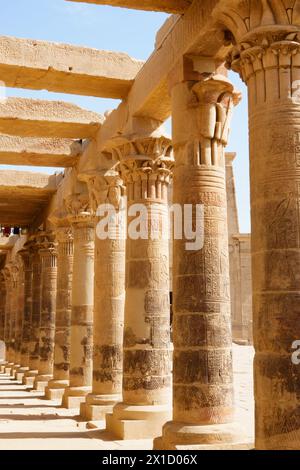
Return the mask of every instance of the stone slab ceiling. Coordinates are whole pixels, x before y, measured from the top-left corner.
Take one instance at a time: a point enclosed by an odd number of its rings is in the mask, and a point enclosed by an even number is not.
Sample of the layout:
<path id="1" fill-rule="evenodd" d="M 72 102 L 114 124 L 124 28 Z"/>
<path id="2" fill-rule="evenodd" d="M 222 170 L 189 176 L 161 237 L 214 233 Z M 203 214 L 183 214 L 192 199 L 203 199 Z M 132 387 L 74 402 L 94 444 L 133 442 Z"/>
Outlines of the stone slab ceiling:
<path id="1" fill-rule="evenodd" d="M 94 137 L 100 128 L 104 118 L 96 113 L 85 110 L 73 104 L 57 101 L 36 100 L 23 98 L 8 98 L 0 103 L 0 133 L 25 137 L 41 137 L 60 138 L 81 139 Z"/>
<path id="2" fill-rule="evenodd" d="M 78 141 L 70 139 L 60 139 L 20 137 L 5 135 L 0 135 L 0 164 L 11 165 L 36 166 L 53 167 L 73 167 L 77 162 L 82 150 L 82 144 Z"/>
<path id="3" fill-rule="evenodd" d="M 28 226 L 48 204 L 51 198 L 56 191 L 58 182 L 60 181 L 60 177 L 55 175 L 48 175 L 40 173 L 0 170 L 0 225 L 23 226 Z"/>
<path id="4" fill-rule="evenodd" d="M 68 1 L 84 3 L 96 4 L 101 5 L 107 5 L 126 8 L 133 9 L 152 11 L 158 11 L 168 13 L 177 13 L 182 14 L 189 7 L 193 0 L 66 0 Z"/>
<path id="5" fill-rule="evenodd" d="M 48 91 L 117 99 L 125 98 L 137 74 L 142 67 L 143 62 L 133 59 L 126 54 L 81 47 L 71 45 L 26 39 L 20 39 L 12 37 L 0 36 L 0 79 L 9 87 L 13 87 L 38 90 L 48 89 Z"/>

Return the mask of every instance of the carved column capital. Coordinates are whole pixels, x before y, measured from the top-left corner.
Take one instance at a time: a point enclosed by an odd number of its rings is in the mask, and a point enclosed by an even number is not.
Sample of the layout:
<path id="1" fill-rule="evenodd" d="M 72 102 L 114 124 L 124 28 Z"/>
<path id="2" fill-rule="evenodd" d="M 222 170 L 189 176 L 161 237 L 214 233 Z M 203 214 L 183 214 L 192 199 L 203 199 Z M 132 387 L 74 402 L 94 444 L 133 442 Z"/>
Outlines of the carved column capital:
<path id="1" fill-rule="evenodd" d="M 77 224 L 89 224 L 93 223 L 93 214 L 90 205 L 90 200 L 89 195 L 86 191 L 86 193 L 74 193 L 70 195 L 64 199 L 64 206 L 68 214 L 67 218 L 72 225 Z"/>
<path id="2" fill-rule="evenodd" d="M 165 136 L 155 137 L 147 137 L 130 139 L 114 149 L 115 155 L 120 161 L 121 174 L 128 191 L 128 199 L 161 199 L 162 195 L 161 189 L 162 185 L 168 185 L 172 174 L 172 170 L 174 163 L 171 140 Z"/>
<path id="3" fill-rule="evenodd" d="M 223 170 L 225 165 L 224 153 L 224 149 L 227 144 L 230 130 L 231 120 L 233 109 L 239 102 L 241 98 L 241 94 L 235 90 L 230 81 L 224 75 L 213 75 L 197 82 L 183 82 L 175 86 L 172 91 L 173 121 L 173 145 L 176 157 L 177 167 L 182 165 L 195 168 L 205 165 L 209 167 L 217 167 Z"/>
<path id="4" fill-rule="evenodd" d="M 290 2 L 283 0 L 277 0 L 272 2 L 265 0 L 258 0 L 254 2 L 237 0 L 224 0 L 215 10 L 214 15 L 218 22 L 226 28 L 228 41 L 232 48 L 227 59 L 227 67 L 239 73 L 242 79 L 247 83 L 254 75 L 274 70 L 281 70 L 300 66 L 300 10 L 298 1 Z M 281 98 L 284 93 L 282 82 L 285 78 L 279 76 L 278 98 Z M 276 81 L 275 74 L 270 80 Z"/>
<path id="5" fill-rule="evenodd" d="M 41 236 L 39 249 L 39 253 L 42 258 L 47 257 L 51 257 L 56 258 L 57 254 L 57 245 L 56 241 L 55 234 L 54 232 L 44 232 Z"/>
<path id="6" fill-rule="evenodd" d="M 98 207 L 102 204 L 110 204 L 119 210 L 121 199 L 125 194 L 126 190 L 121 177 L 119 163 L 113 168 L 109 169 L 95 170 L 80 176 L 87 183 L 89 194 L 91 210 L 93 214 L 96 214 Z"/>
<path id="7" fill-rule="evenodd" d="M 22 250 L 18 251 L 18 254 L 22 260 L 24 267 L 25 270 L 31 270 L 32 253 L 32 249 L 34 245 L 34 242 L 30 241 L 27 241 L 24 245 Z"/>
<path id="8" fill-rule="evenodd" d="M 219 25 L 223 25 L 226 29 L 227 34 L 225 36 L 228 42 L 232 42 L 235 44 L 245 43 L 250 40 L 261 42 L 264 37 L 277 41 L 282 39 L 282 35 L 299 32 L 300 16 L 299 1 L 297 0 L 290 2 L 286 0 L 278 0 L 274 1 L 264 0 L 258 0 L 254 1 L 246 0 L 222 0 L 216 7 L 213 12 L 213 16 Z"/>
<path id="9" fill-rule="evenodd" d="M 71 226 L 60 226 L 55 229 L 55 234 L 57 243 L 65 243 L 72 242 L 73 240 L 73 232 Z"/>
<path id="10" fill-rule="evenodd" d="M 224 75 L 215 75 L 207 79 L 197 82 L 192 88 L 193 93 L 197 96 L 198 106 L 198 113 L 199 133 L 205 138 L 213 139 L 224 146 L 226 146 L 228 142 L 233 107 L 239 103 L 241 98 L 241 93 L 237 91 L 229 80 Z"/>

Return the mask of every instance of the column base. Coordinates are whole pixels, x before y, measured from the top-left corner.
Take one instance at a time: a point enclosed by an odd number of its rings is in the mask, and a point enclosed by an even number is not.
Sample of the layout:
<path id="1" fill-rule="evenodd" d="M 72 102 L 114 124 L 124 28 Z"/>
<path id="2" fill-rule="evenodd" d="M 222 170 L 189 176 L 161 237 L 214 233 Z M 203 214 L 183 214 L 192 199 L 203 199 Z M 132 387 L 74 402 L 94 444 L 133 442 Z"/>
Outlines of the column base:
<path id="1" fill-rule="evenodd" d="M 0 368 L 0 373 L 3 374 L 5 373 L 5 368 L 7 367 L 8 363 L 7 361 L 3 361 L 5 362 L 1 363 Z"/>
<path id="2" fill-rule="evenodd" d="M 120 403 L 115 406 L 112 414 L 106 414 L 106 429 L 115 435 L 119 439 L 123 440 L 142 439 L 150 439 L 159 436 L 161 433 L 161 427 L 170 419 L 171 413 L 171 409 L 169 405 L 161 405 L 137 406 Z"/>
<path id="3" fill-rule="evenodd" d="M 16 374 L 19 370 L 21 367 L 21 365 L 17 364 L 16 366 L 15 364 L 11 370 L 11 376 L 14 378 L 16 378 Z"/>
<path id="4" fill-rule="evenodd" d="M 153 449 L 156 450 L 239 450 L 248 450 L 254 447 L 251 443 L 243 439 L 243 435 L 238 425 L 234 423 L 225 424 L 197 425 L 169 421 L 163 427 L 163 435 L 155 439 Z"/>
<path id="5" fill-rule="evenodd" d="M 80 417 L 86 421 L 101 421 L 105 420 L 107 413 L 112 413 L 115 405 L 121 401 L 121 395 L 100 395 L 90 394 L 86 396 L 86 401 L 80 405 Z"/>
<path id="6" fill-rule="evenodd" d="M 49 400 L 53 400 L 62 402 L 62 399 L 66 389 L 69 385 L 69 381 L 65 380 L 51 380 L 45 390 L 45 398 Z"/>
<path id="7" fill-rule="evenodd" d="M 20 382 L 24 381 L 23 380 L 23 376 L 24 378 L 25 373 L 29 371 L 29 367 L 20 367 L 16 372 L 15 376 L 17 381 Z"/>
<path id="8" fill-rule="evenodd" d="M 14 363 L 8 363 L 5 368 L 5 374 L 10 376 L 11 374 L 12 369 L 14 365 Z"/>
<path id="9" fill-rule="evenodd" d="M 25 373 L 22 382 L 22 384 L 27 386 L 28 387 L 33 387 L 35 378 L 38 374 L 38 370 L 30 370 L 26 372 Z"/>
<path id="10" fill-rule="evenodd" d="M 0 368 L 0 373 L 3 374 L 5 373 L 5 369 L 8 364 L 8 363 L 7 361 L 3 361 L 2 363 L 1 361 Z"/>
<path id="11" fill-rule="evenodd" d="M 48 375 L 44 374 L 46 375 L 38 375 L 36 376 L 34 381 L 33 388 L 34 390 L 44 392 L 46 387 L 48 386 L 49 381 L 53 379 L 52 375 Z"/>
<path id="12" fill-rule="evenodd" d="M 69 387 L 65 389 L 65 390 L 62 401 L 62 407 L 69 409 L 75 409 L 80 408 L 81 403 L 85 403 L 86 397 L 91 391 L 92 387 Z"/>

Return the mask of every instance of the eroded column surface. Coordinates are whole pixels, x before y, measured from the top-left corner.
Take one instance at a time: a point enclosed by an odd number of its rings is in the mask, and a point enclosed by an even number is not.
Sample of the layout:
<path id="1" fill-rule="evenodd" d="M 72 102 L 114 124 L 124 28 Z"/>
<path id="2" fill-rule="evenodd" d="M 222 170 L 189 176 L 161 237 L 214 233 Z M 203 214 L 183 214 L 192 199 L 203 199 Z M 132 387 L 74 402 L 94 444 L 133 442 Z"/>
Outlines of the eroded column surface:
<path id="1" fill-rule="evenodd" d="M 94 296 L 94 222 L 88 209 L 88 195 L 85 201 L 74 195 L 66 203 L 69 211 L 74 215 L 69 217 L 73 227 L 74 245 L 73 281 L 72 296 L 71 339 L 71 348 L 69 382 L 69 387 L 66 388 L 63 398 L 63 406 L 67 408 L 75 408 L 79 407 L 81 402 L 84 402 L 87 394 L 91 392 L 92 388 L 93 320 Z M 78 211 L 78 205 L 82 207 Z"/>
<path id="2" fill-rule="evenodd" d="M 70 225 L 56 228 L 57 252 L 57 288 L 56 311 L 55 350 L 54 348 L 54 365 L 53 380 L 50 381 L 45 391 L 47 399 L 61 399 L 65 389 L 69 384 L 70 355 L 71 341 L 72 286 L 73 270 L 73 233 Z"/>
<path id="3" fill-rule="evenodd" d="M 38 375 L 39 361 L 40 359 L 39 350 L 41 314 L 41 298 L 42 278 L 41 257 L 39 252 L 41 243 L 43 236 L 37 233 L 32 236 L 31 255 L 32 272 L 31 279 L 31 283 L 29 286 L 29 278 L 27 288 L 25 284 L 25 291 L 31 289 L 31 305 L 27 306 L 31 308 L 31 328 L 28 348 L 29 350 L 29 355 L 28 364 L 29 370 L 25 374 L 23 378 L 23 384 L 30 386 L 33 386 L 35 377 Z M 27 297 L 29 303 L 30 297 Z"/>
<path id="4" fill-rule="evenodd" d="M 57 254 L 55 241 L 55 237 L 53 233 L 46 233 L 43 239 L 39 250 L 42 266 L 42 279 L 41 302 L 40 332 L 39 343 L 39 359 L 38 374 L 35 378 L 34 384 L 34 388 L 38 390 L 44 390 L 48 383 L 53 377 L 54 350 L 55 332 L 56 297 L 57 283 Z"/>
<path id="5" fill-rule="evenodd" d="M 9 339 L 10 359 L 12 366 L 16 366 L 20 365 L 16 363 L 16 348 L 17 326 L 18 302 L 18 275 L 19 269 L 16 263 L 12 262 L 9 267 L 10 273 L 10 284 L 11 288 L 10 305 L 10 311 L 9 334 Z M 8 372 L 12 373 L 12 369 Z"/>
<path id="6" fill-rule="evenodd" d="M 4 342 L 5 344 L 5 318 L 6 296 L 6 291 L 5 278 L 4 274 L 2 269 L 2 271 L 0 271 L 0 340 Z M 5 365 L 7 361 L 6 360 L 6 354 L 5 357 L 0 366 L 0 372 L 3 373 L 4 371 Z"/>
<path id="7" fill-rule="evenodd" d="M 293 343 L 300 340 L 300 320 L 299 311 L 300 289 L 300 225 L 299 214 L 300 192 L 300 101 L 299 97 L 300 63 L 300 2 L 267 2 L 259 1 L 252 4 L 249 14 L 257 20 L 241 27 L 241 22 L 234 24 L 230 20 L 238 7 L 238 1 L 225 20 L 230 28 L 236 44 L 228 61 L 230 67 L 239 72 L 248 86 L 249 102 L 252 241 L 253 298 L 255 361 L 254 367 L 255 379 L 255 401 L 256 449 L 300 449 L 300 367 L 293 358 Z"/>
<path id="8" fill-rule="evenodd" d="M 227 143 L 231 113 L 236 96 L 229 81 L 223 75 L 216 75 L 211 79 L 195 82 L 178 83 L 172 90 L 173 144 L 175 155 L 174 184 L 174 203 L 183 209 L 185 224 L 188 216 L 184 205 L 191 205 L 193 209 L 192 221 L 194 230 L 200 235 L 197 245 L 191 246 L 186 232 L 174 240 L 173 265 L 173 331 L 174 347 L 173 370 L 173 421 L 166 423 L 163 429 L 163 436 L 155 441 L 155 449 L 177 449 L 181 446 L 203 449 L 222 448 L 238 442 L 237 428 L 233 425 L 234 412 L 229 270 L 229 265 L 224 147 Z"/>
<path id="9" fill-rule="evenodd" d="M 7 266 L 3 269 L 3 273 L 5 280 L 6 293 L 5 306 L 5 316 L 4 335 L 4 339 L 6 347 L 6 354 L 7 368 L 9 363 L 11 366 L 11 359 L 10 336 L 10 323 L 11 301 L 12 292 L 11 285 L 11 278 L 10 271 Z"/>
<path id="10" fill-rule="evenodd" d="M 125 227 L 121 225 L 120 212 L 121 199 L 124 189 L 119 173 L 114 170 L 98 171 L 95 176 L 89 177 L 89 188 L 92 210 L 96 214 L 98 208 L 103 208 L 102 216 L 106 215 L 104 204 L 115 219 L 115 225 L 111 228 L 110 235 L 106 239 L 99 223 L 104 219 L 96 218 L 95 258 L 94 307 L 94 317 L 93 380 L 92 393 L 87 396 L 86 403 L 81 404 L 81 415 L 87 420 L 95 421 L 104 419 L 106 413 L 111 412 L 114 404 L 122 400 L 123 338 L 125 291 Z"/>
<path id="11" fill-rule="evenodd" d="M 15 365 L 13 369 L 13 376 L 17 377 L 15 375 L 20 369 L 22 364 L 21 359 L 21 355 L 23 334 L 24 312 L 24 275 L 23 264 L 21 259 L 19 255 L 17 256 L 18 262 L 17 284 L 16 301 L 16 322 L 15 329 L 16 327 L 15 338 Z"/>
<path id="12" fill-rule="evenodd" d="M 21 352 L 21 356 L 20 360 L 22 368 L 22 372 L 26 372 L 29 368 L 29 349 L 31 333 L 31 326 L 32 304 L 32 262 L 31 243 L 27 242 L 24 246 L 23 250 L 19 251 L 19 254 L 22 259 L 23 263 L 24 277 L 24 301 L 23 320 L 22 333 Z"/>
<path id="13" fill-rule="evenodd" d="M 5 321 L 5 315 L 6 295 L 5 278 L 3 273 L 4 272 L 0 271 L 0 341 L 4 341 Z"/>
<path id="14" fill-rule="evenodd" d="M 126 290 L 123 359 L 123 402 L 115 406 L 112 415 L 107 415 L 107 427 L 120 439 L 140 439 L 159 435 L 163 423 L 171 416 L 171 374 L 170 329 L 169 274 L 168 223 L 168 189 L 171 167 L 173 163 L 170 140 L 164 137 L 151 137 L 129 142 L 118 149 L 121 156 L 122 174 L 127 188 L 128 206 L 128 233 L 126 251 Z M 141 227 L 134 230 L 133 221 L 138 216 L 142 217 Z M 135 204 L 139 204 L 139 209 L 135 210 Z"/>

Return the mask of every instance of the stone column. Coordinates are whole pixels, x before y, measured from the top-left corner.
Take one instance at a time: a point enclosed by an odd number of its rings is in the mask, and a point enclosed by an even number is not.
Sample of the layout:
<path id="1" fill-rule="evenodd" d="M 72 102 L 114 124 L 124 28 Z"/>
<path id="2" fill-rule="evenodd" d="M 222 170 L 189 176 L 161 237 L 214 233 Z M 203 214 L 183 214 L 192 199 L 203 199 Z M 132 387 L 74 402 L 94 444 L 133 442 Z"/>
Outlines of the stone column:
<path id="1" fill-rule="evenodd" d="M 120 224 L 120 209 L 121 199 L 124 189 L 119 172 L 111 169 L 96 172 L 95 175 L 87 175 L 92 209 L 95 214 L 100 206 L 105 204 L 112 217 L 112 210 L 115 217 L 115 225 L 112 229 L 108 238 L 104 239 L 103 233 L 98 232 L 99 226 L 96 226 L 95 249 L 94 313 L 94 325 L 93 384 L 92 393 L 87 396 L 86 402 L 81 404 L 81 416 L 88 421 L 94 421 L 103 420 L 107 412 L 112 412 L 113 406 L 122 400 L 123 338 L 125 291 L 125 227 Z M 97 223 L 101 220 L 98 216 Z"/>
<path id="2" fill-rule="evenodd" d="M 126 297 L 125 306 L 123 380 L 123 402 L 114 407 L 113 414 L 107 415 L 107 428 L 120 439 L 136 439 L 149 438 L 159 435 L 162 425 L 171 416 L 171 374 L 170 329 L 168 213 L 168 189 L 170 174 L 170 168 L 173 164 L 170 140 L 164 137 L 150 137 L 133 140 L 118 149 L 121 157 L 122 173 L 127 187 L 128 207 L 128 224 L 129 234 L 127 238 L 126 257 Z M 142 205 L 141 225 L 145 227 L 140 239 L 130 232 L 133 218 L 130 214 L 136 204 Z"/>
<path id="3" fill-rule="evenodd" d="M 4 271 L 0 271 L 0 341 L 4 341 L 5 321 L 5 313 L 6 295 L 5 278 L 3 272 Z"/>
<path id="4" fill-rule="evenodd" d="M 299 303 L 300 297 L 300 220 L 299 215 L 300 193 L 300 96 L 299 92 L 300 74 L 300 15 L 299 2 L 268 2 L 261 0 L 252 4 L 247 16 L 256 19 L 252 22 L 244 23 L 238 2 L 230 2 L 230 9 L 218 13 L 219 17 L 230 30 L 235 45 L 228 59 L 228 66 L 239 73 L 248 86 L 249 104 L 251 193 L 253 300 L 255 358 L 254 366 L 256 421 L 256 448 L 263 450 L 298 450 L 300 440 L 300 369 L 297 360 L 293 360 L 294 343 L 300 339 Z M 235 15 L 234 23 L 231 16 Z"/>
<path id="5" fill-rule="evenodd" d="M 54 352 L 54 367 L 53 380 L 50 381 L 45 391 L 46 398 L 53 400 L 54 399 L 61 400 L 65 390 L 69 383 L 70 356 L 71 342 L 72 283 L 73 273 L 73 234 L 70 226 L 61 226 L 56 228 L 57 251 L 58 255 L 57 262 L 57 289 L 56 312 L 55 347 Z"/>
<path id="6" fill-rule="evenodd" d="M 239 430 L 234 424 L 234 411 L 229 266 L 224 146 L 227 142 L 232 108 L 237 97 L 230 82 L 221 74 L 198 82 L 188 81 L 176 84 L 172 89 L 173 143 L 175 155 L 174 186 L 174 203 L 184 210 L 184 220 L 188 217 L 183 205 L 193 205 L 193 227 L 204 237 L 199 246 L 190 246 L 186 234 L 180 239 L 174 239 L 173 292 L 173 327 L 174 349 L 173 376 L 173 421 L 166 423 L 163 429 L 163 436 L 155 441 L 155 449 L 177 449 L 181 446 L 191 449 L 226 449 L 240 442 Z M 199 222 L 196 221 L 196 205 L 199 205 Z"/>
<path id="7" fill-rule="evenodd" d="M 24 278 L 24 297 L 22 334 L 20 356 L 21 370 L 19 370 L 20 373 L 24 373 L 29 370 L 29 346 L 31 331 L 32 298 L 32 255 L 30 250 L 31 244 L 30 242 L 26 242 L 24 246 L 23 250 L 19 251 L 19 254 L 23 262 Z M 20 375 L 17 379 L 21 379 Z"/>
<path id="8" fill-rule="evenodd" d="M 57 254 L 54 234 L 49 232 L 45 234 L 39 251 L 42 265 L 42 280 L 41 303 L 40 339 L 39 346 L 39 361 L 38 374 L 35 378 L 34 385 L 34 389 L 43 391 L 53 376 L 54 351 L 55 329 L 56 297 L 57 281 Z"/>
<path id="9" fill-rule="evenodd" d="M 20 366 L 16 362 L 16 339 L 17 331 L 16 326 L 17 322 L 18 302 L 18 267 L 15 263 L 11 262 L 9 266 L 10 274 L 10 285 L 11 289 L 10 304 L 10 310 L 9 333 L 9 338 L 10 360 L 10 364 L 11 362 L 9 373 L 12 374 L 14 366 Z"/>
<path id="10" fill-rule="evenodd" d="M 11 302 L 12 291 L 11 286 L 11 276 L 10 271 L 6 265 L 3 272 L 5 279 L 6 292 L 5 315 L 4 340 L 6 347 L 6 359 L 7 365 L 6 363 L 5 373 L 10 373 L 10 368 L 13 364 L 11 363 L 11 359 L 10 336 L 10 324 Z"/>
<path id="11" fill-rule="evenodd" d="M 63 406 L 67 408 L 79 408 L 81 403 L 85 401 L 86 395 L 92 391 L 92 359 L 93 337 L 94 281 L 94 222 L 89 209 L 89 204 L 88 195 L 78 195 L 72 195 L 66 202 L 67 209 L 72 214 L 69 218 L 73 227 L 74 239 L 74 253 L 73 276 L 72 299 L 71 340 L 71 346 L 69 384 L 65 391 L 63 398 Z"/>
<path id="12" fill-rule="evenodd" d="M 16 304 L 15 306 L 16 312 L 15 337 L 15 366 L 13 367 L 12 374 L 15 378 L 18 372 L 20 371 L 22 363 L 21 360 L 21 354 L 23 331 L 24 304 L 24 273 L 21 259 L 18 253 L 17 258 L 17 275 L 16 280 L 17 284 L 16 289 L 16 296 L 15 300 Z M 18 380 L 21 378 L 19 375 Z"/>
<path id="13" fill-rule="evenodd" d="M 5 317 L 6 297 L 6 293 L 5 276 L 3 271 L 4 270 L 0 271 L 0 340 L 4 342 L 5 345 Z M 6 356 L 5 354 L 5 359 L 1 362 L 0 367 L 0 373 L 4 373 L 6 362 L 7 364 Z"/>
<path id="14" fill-rule="evenodd" d="M 30 277 L 29 272 L 27 282 L 25 273 L 25 291 L 30 292 L 30 296 L 28 295 L 26 302 L 28 302 L 27 307 L 31 313 L 31 325 L 28 349 L 28 364 L 29 370 L 25 374 L 23 378 L 23 384 L 29 386 L 33 386 L 35 378 L 38 374 L 39 363 L 40 359 L 39 349 L 40 335 L 41 311 L 41 299 L 42 277 L 42 270 L 40 252 L 39 254 L 40 247 L 40 243 L 43 239 L 42 233 L 37 233 L 32 236 L 31 255 L 31 269 L 32 273 Z"/>

